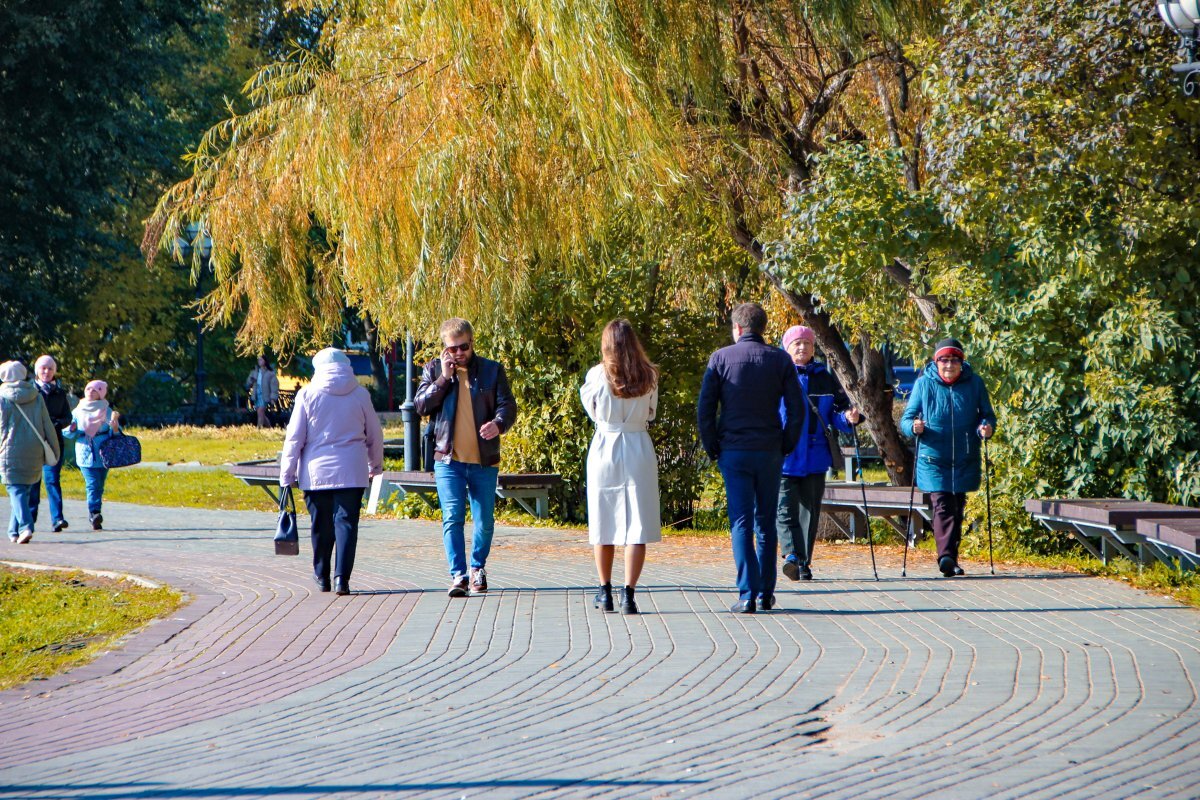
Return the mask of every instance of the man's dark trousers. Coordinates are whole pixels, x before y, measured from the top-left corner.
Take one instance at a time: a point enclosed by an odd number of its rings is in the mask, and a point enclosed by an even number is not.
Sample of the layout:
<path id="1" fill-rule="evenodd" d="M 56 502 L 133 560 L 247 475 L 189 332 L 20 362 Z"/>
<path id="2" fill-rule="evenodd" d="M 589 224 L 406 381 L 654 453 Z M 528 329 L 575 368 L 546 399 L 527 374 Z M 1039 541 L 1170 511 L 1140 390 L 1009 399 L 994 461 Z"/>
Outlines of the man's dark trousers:
<path id="1" fill-rule="evenodd" d="M 784 559 L 794 554 L 801 565 L 811 567 L 820 511 L 826 480 L 824 472 L 801 476 L 782 476 L 778 512 L 778 529 L 781 554 Z"/>
<path id="2" fill-rule="evenodd" d="M 781 453 L 755 450 L 726 450 L 719 453 L 718 464 L 725 483 L 733 552 L 737 573 L 737 583 L 741 601 L 752 601 L 773 596 L 776 582 L 777 533 L 776 518 L 783 457 Z"/>
<path id="3" fill-rule="evenodd" d="M 314 575 L 326 580 L 330 579 L 335 546 L 337 571 L 334 576 L 349 580 L 353 567 L 356 549 L 360 511 L 365 489 L 361 487 L 310 491 L 303 494 L 311 519 Z"/>

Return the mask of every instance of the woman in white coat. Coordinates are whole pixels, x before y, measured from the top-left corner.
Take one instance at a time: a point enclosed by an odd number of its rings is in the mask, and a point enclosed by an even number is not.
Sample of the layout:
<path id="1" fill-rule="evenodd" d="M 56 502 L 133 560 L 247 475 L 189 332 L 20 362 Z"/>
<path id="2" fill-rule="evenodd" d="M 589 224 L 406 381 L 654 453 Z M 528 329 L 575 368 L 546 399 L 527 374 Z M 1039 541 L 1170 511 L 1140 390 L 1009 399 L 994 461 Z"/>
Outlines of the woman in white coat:
<path id="1" fill-rule="evenodd" d="M 618 319 L 609 323 L 603 331 L 601 345 L 602 363 L 590 369 L 580 392 L 585 410 L 596 425 L 587 460 L 587 486 L 589 533 L 601 585 L 595 599 L 595 607 L 614 612 L 611 579 L 616 544 L 624 546 L 626 584 L 621 593 L 621 613 L 638 614 L 633 592 L 645 561 L 645 544 L 660 541 L 661 533 L 657 458 L 646 426 L 656 414 L 658 370 L 648 359 L 636 334 L 628 320 Z"/>

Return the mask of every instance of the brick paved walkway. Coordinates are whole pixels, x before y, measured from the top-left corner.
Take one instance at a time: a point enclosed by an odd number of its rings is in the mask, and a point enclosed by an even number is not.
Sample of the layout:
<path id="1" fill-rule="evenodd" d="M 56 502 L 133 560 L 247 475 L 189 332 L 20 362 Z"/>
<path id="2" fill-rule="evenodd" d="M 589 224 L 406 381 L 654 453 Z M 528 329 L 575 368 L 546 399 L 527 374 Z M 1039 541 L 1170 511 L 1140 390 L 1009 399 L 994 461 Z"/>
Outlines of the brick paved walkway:
<path id="1" fill-rule="evenodd" d="M 639 618 L 601 614 L 590 607 L 591 553 L 578 534 L 529 529 L 500 529 L 489 568 L 492 591 L 485 597 L 449 601 L 438 526 L 420 522 L 366 522 L 350 598 L 313 593 L 306 558 L 272 556 L 273 514 L 157 509 L 107 504 L 105 532 L 38 533 L 31 546 L 3 546 L 0 559 L 126 571 L 172 583 L 194 601 L 87 667 L 0 694 L 0 797 L 101 798 L 394 797 L 434 798 L 591 797 L 1075 798 L 1200 796 L 1200 776 L 1188 757 L 1200 743 L 1200 613 L 1108 580 L 1013 571 L 954 581 L 939 580 L 926 554 L 910 559 L 908 580 L 899 580 L 898 551 L 882 550 L 877 584 L 862 548 L 829 546 L 813 583 L 781 586 L 781 610 L 749 617 L 726 613 L 735 596 L 727 542 L 694 539 L 651 547 Z M 85 519 L 80 503 L 68 503 L 68 519 Z"/>

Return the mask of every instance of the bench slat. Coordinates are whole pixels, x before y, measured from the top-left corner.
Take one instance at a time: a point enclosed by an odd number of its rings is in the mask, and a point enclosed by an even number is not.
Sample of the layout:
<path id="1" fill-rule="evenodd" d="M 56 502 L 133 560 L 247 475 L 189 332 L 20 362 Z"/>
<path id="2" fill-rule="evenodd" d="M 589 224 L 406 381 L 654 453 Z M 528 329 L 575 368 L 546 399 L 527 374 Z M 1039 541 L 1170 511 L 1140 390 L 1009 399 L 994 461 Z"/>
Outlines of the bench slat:
<path id="1" fill-rule="evenodd" d="M 1138 532 L 1150 538 L 1165 542 L 1175 547 L 1185 549 L 1195 553 L 1200 553 L 1200 518 L 1169 519 L 1165 518 L 1140 519 L 1137 524 Z"/>

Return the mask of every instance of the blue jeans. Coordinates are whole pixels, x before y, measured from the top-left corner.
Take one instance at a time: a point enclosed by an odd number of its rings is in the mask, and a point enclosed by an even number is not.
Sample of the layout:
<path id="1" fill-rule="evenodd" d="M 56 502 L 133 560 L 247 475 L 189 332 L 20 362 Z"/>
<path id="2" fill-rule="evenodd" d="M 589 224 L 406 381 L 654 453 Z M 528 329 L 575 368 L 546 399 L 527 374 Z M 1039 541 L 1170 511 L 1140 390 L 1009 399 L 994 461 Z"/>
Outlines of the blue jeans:
<path id="1" fill-rule="evenodd" d="M 61 486 L 60 482 L 63 460 L 60 456 L 59 462 L 52 466 L 44 466 L 42 481 L 45 485 L 49 503 L 52 525 L 64 521 Z M 31 501 L 32 518 L 36 523 L 40 502 L 40 492 L 39 485 L 35 483 Z"/>
<path id="2" fill-rule="evenodd" d="M 103 467 L 81 467 L 80 469 L 85 483 L 86 497 L 89 514 L 93 515 L 101 513 L 102 499 L 108 469 Z"/>
<path id="3" fill-rule="evenodd" d="M 16 538 L 21 532 L 33 530 L 33 521 L 31 505 L 31 496 L 38 484 L 6 484 L 5 487 L 9 497 L 11 513 L 8 531 L 10 538 Z"/>
<path id="4" fill-rule="evenodd" d="M 737 584 L 741 601 L 751 601 L 772 596 L 776 585 L 777 528 L 776 521 L 783 457 L 779 452 L 747 450 L 726 450 L 719 455 L 718 462 L 725 484 L 733 553 L 737 571 Z"/>
<path id="5" fill-rule="evenodd" d="M 485 568 L 494 532 L 494 510 L 498 477 L 498 468 L 452 461 L 448 463 L 438 461 L 433 465 L 439 500 L 443 516 L 443 537 L 445 550 L 451 576 L 465 575 L 467 571 L 464 536 L 464 529 L 468 499 L 473 521 L 473 543 L 470 564 L 472 568 Z"/>

